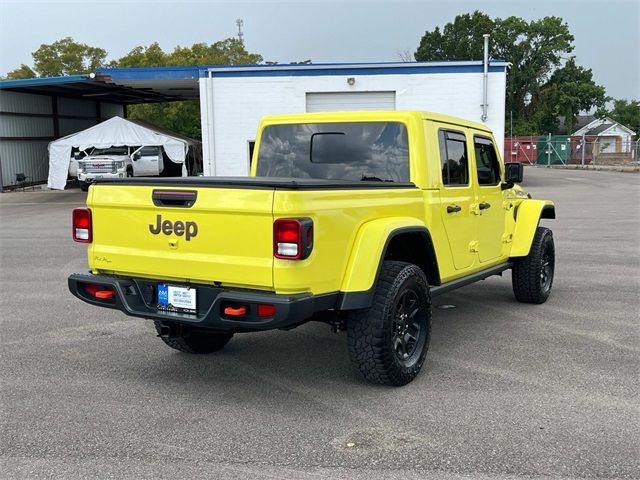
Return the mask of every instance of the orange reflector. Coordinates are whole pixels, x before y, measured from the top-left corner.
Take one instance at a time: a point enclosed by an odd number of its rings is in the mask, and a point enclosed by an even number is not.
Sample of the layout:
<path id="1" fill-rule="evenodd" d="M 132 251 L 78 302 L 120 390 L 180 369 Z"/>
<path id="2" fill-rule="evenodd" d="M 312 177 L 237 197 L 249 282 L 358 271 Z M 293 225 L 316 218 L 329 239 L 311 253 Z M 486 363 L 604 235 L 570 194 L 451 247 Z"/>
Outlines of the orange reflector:
<path id="1" fill-rule="evenodd" d="M 261 317 L 270 317 L 275 315 L 276 309 L 274 305 L 270 304 L 259 304 L 258 307 L 258 316 Z"/>
<path id="2" fill-rule="evenodd" d="M 234 316 L 238 316 L 245 315 L 247 312 L 247 308 L 243 306 L 237 308 L 231 307 L 229 306 L 224 309 L 224 313 L 225 315 Z"/>
<path id="3" fill-rule="evenodd" d="M 104 299 L 109 299 L 114 297 L 116 293 L 112 290 L 100 290 L 95 292 L 94 296 L 97 298 Z"/>

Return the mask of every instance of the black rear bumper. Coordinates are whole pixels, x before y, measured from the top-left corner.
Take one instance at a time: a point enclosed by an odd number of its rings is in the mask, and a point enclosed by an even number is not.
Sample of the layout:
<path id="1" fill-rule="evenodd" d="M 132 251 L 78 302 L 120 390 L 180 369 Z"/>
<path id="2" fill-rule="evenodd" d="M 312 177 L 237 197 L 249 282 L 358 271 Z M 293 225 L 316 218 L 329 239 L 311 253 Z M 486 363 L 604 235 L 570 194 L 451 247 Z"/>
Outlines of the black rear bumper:
<path id="1" fill-rule="evenodd" d="M 314 313 L 334 308 L 338 294 L 316 295 L 309 294 L 281 295 L 267 292 L 243 290 L 234 290 L 204 285 L 188 285 L 197 289 L 197 310 L 193 313 L 170 311 L 158 309 L 156 294 L 158 284 L 166 282 L 143 279 L 95 275 L 91 274 L 71 274 L 68 279 L 69 289 L 73 295 L 89 304 L 119 310 L 131 316 L 171 323 L 181 323 L 201 328 L 219 331 L 252 331 L 294 327 L 310 319 Z M 113 289 L 116 294 L 111 298 L 97 298 L 86 289 L 89 284 Z M 248 307 L 246 315 L 230 317 L 224 313 L 225 306 L 244 305 Z M 257 308 L 259 304 L 275 305 L 275 315 L 267 317 L 258 317 Z"/>

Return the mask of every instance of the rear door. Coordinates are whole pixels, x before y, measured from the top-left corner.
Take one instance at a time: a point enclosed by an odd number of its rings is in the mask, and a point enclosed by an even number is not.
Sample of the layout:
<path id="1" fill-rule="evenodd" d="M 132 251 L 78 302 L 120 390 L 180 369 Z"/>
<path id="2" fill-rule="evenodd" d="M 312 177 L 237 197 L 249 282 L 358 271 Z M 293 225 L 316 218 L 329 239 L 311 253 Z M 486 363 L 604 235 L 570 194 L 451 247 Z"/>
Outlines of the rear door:
<path id="1" fill-rule="evenodd" d="M 454 127 L 444 126 L 438 129 L 438 137 L 440 153 L 442 183 L 440 189 L 441 213 L 452 254 L 455 270 L 464 270 L 473 266 L 476 260 L 477 240 L 477 216 L 474 211 L 475 189 L 470 177 L 468 144 L 465 130 Z"/>
<path id="2" fill-rule="evenodd" d="M 474 153 L 478 190 L 477 196 L 478 200 L 478 223 L 479 259 L 481 263 L 489 262 L 497 259 L 501 256 L 503 248 L 502 236 L 505 232 L 506 211 L 503 207 L 503 198 L 501 184 L 501 169 L 497 151 L 491 138 L 486 136 L 474 135 L 473 139 Z"/>
<path id="3" fill-rule="evenodd" d="M 93 215 L 93 241 L 89 249 L 89 263 L 92 269 L 105 273 L 213 284 L 218 281 L 223 285 L 271 289 L 273 285 L 272 271 L 273 261 L 273 219 L 272 215 L 273 189 L 194 187 L 168 187 L 115 184 L 98 184 L 92 188 L 88 203 Z"/>

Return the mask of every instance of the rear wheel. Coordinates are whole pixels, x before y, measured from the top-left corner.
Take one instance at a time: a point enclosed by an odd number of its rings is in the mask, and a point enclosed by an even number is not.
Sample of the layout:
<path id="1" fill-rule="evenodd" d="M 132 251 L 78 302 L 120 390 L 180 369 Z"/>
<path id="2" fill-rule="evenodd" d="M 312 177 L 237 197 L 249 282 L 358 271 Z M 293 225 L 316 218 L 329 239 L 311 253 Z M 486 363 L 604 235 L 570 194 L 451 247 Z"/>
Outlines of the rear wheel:
<path id="1" fill-rule="evenodd" d="M 551 292 L 555 268 L 555 247 L 552 233 L 550 229 L 538 226 L 529 255 L 525 257 L 515 259 L 512 271 L 512 282 L 514 294 L 517 300 L 524 303 L 541 304 L 547 300 Z"/>
<path id="2" fill-rule="evenodd" d="M 226 345 L 233 336 L 233 334 L 198 332 L 185 328 L 180 328 L 175 325 L 154 321 L 156 330 L 165 344 L 172 348 L 182 352 L 194 354 L 205 354 L 212 353 L 221 349 Z M 167 336 L 167 329 L 169 333 Z"/>
<path id="3" fill-rule="evenodd" d="M 371 308 L 351 312 L 347 321 L 348 344 L 352 365 L 369 381 L 385 385 L 400 386 L 411 382 L 418 374 L 425 360 L 430 339 L 431 327 L 431 309 L 429 288 L 425 275 L 419 267 L 409 263 L 394 261 L 384 261 L 376 286 L 373 302 Z"/>

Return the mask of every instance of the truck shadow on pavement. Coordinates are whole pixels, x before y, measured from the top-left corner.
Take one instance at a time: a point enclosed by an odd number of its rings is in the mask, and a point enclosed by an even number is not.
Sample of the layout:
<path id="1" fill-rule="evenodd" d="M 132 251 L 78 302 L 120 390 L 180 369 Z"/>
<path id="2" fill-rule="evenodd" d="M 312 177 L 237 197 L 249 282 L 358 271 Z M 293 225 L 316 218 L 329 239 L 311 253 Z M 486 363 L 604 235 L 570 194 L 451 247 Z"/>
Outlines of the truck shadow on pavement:
<path id="1" fill-rule="evenodd" d="M 345 388 L 368 386 L 373 389 L 384 389 L 388 388 L 368 384 L 352 370 L 348 355 L 346 332 L 332 333 L 328 325 L 310 322 L 294 330 L 237 334 L 222 351 L 207 355 L 193 355 L 172 351 L 158 339 L 143 339 L 148 355 L 133 367 L 130 373 L 142 376 L 151 382 L 176 382 L 191 390 L 232 385 L 250 390 L 262 388 L 266 385 L 287 390 L 302 388 L 330 386 Z M 427 382 L 432 374 L 441 374 L 438 369 L 447 368 L 440 359 L 460 354 L 467 358 L 474 351 L 481 353 L 494 348 L 496 332 L 519 320 L 508 315 L 515 303 L 508 283 L 503 280 L 495 280 L 468 287 L 460 292 L 444 295 L 434 300 L 431 343 L 425 366 L 413 385 Z M 485 301 L 492 308 L 482 308 Z M 442 305 L 455 307 L 441 309 Z"/>

